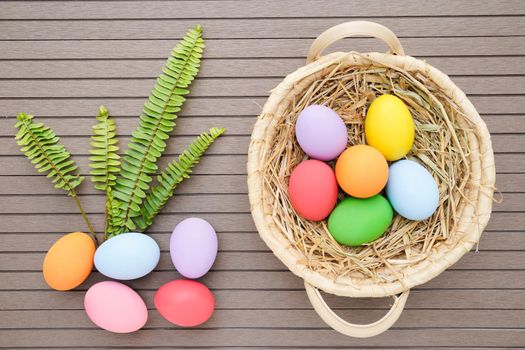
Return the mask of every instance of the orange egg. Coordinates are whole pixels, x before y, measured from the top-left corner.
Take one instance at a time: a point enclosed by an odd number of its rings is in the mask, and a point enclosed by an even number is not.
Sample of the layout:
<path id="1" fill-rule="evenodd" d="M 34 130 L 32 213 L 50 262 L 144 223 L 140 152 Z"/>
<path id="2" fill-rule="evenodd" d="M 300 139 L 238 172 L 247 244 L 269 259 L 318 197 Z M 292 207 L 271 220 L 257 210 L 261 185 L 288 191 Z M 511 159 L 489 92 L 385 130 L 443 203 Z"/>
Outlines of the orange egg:
<path id="1" fill-rule="evenodd" d="M 338 184 L 346 193 L 354 197 L 361 198 L 367 198 L 376 195 L 383 189 L 387 182 L 388 178 L 388 164 L 381 152 L 371 146 L 363 145 L 357 145 L 348 148 L 340 155 L 336 163 L 335 171 Z"/>
<path id="2" fill-rule="evenodd" d="M 62 291 L 73 289 L 82 283 L 89 275 L 92 270 L 95 250 L 95 246 L 94 242 L 90 236 L 81 232 L 75 232 L 66 235 L 57 240 L 52 246 L 47 253 L 43 263 L 43 273 L 45 281 L 51 288 Z"/>

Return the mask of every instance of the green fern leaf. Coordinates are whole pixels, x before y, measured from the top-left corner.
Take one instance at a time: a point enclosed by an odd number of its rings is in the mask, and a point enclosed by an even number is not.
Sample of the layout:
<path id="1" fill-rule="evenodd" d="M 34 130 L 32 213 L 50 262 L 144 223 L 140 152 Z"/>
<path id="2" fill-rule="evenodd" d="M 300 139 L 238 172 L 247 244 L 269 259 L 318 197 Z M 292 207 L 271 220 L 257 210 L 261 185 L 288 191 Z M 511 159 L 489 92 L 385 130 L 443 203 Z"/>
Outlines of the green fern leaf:
<path id="1" fill-rule="evenodd" d="M 107 238 L 110 238 L 117 234 L 118 234 L 118 228 L 122 226 L 122 222 L 119 217 L 121 201 L 116 200 L 113 196 L 111 187 L 107 189 L 109 190 L 106 193 L 106 214 L 107 216 L 105 225 L 105 233 L 107 236 Z"/>
<path id="2" fill-rule="evenodd" d="M 91 137 L 92 141 L 90 144 L 93 148 L 89 151 L 91 155 L 89 158 L 90 162 L 89 166 L 93 169 L 90 172 L 92 181 L 96 189 L 106 192 L 115 185 L 116 176 L 120 170 L 120 157 L 117 153 L 118 149 L 116 135 L 116 129 L 115 122 L 109 117 L 108 110 L 103 106 L 101 106 L 97 117 L 98 123 L 93 126 L 93 134 Z"/>
<path id="3" fill-rule="evenodd" d="M 33 115 L 28 115 L 24 113 L 20 113 L 17 117 L 17 122 L 15 126 L 18 130 L 15 138 L 22 151 L 25 155 L 39 172 L 47 173 L 47 177 L 51 179 L 57 189 L 63 189 L 71 196 L 76 197 L 74 189 L 81 184 L 84 178 L 77 174 L 77 165 L 71 158 L 70 154 L 63 145 L 59 143 L 59 139 L 56 135 L 53 130 L 41 123 L 33 123 Z"/>
<path id="4" fill-rule="evenodd" d="M 151 180 L 150 175 L 158 170 L 156 162 L 165 150 L 167 140 L 175 125 L 176 116 L 185 100 L 184 95 L 189 93 L 188 88 L 198 72 L 204 46 L 201 27 L 197 25 L 196 29 L 190 29 L 181 42 L 173 49 L 153 90 L 151 95 L 144 105 L 138 128 L 132 133 L 132 137 L 122 162 L 120 176 L 117 178 L 113 193 L 114 197 L 121 202 L 119 216 L 122 226 L 118 230 L 122 232 L 136 228 L 133 219 L 141 214 L 141 206 L 146 196 Z"/>
<path id="5" fill-rule="evenodd" d="M 145 198 L 141 212 L 141 216 L 135 219 L 136 225 L 143 231 L 152 224 L 153 220 L 173 195 L 174 191 L 179 183 L 181 183 L 184 179 L 189 178 L 192 168 L 198 163 L 201 157 L 212 143 L 226 130 L 223 128 L 213 128 L 207 133 L 203 133 L 194 140 L 183 153 L 179 156 L 178 160 L 171 162 L 166 168 L 157 178 L 158 183 Z"/>
<path id="6" fill-rule="evenodd" d="M 88 228 L 91 233 L 96 244 L 99 244 L 93 228 L 88 219 L 81 205 L 80 201 L 74 189 L 81 184 L 84 178 L 77 173 L 78 168 L 75 162 L 71 159 L 71 155 L 59 141 L 59 137 L 57 137 L 53 130 L 41 123 L 33 123 L 33 115 L 28 115 L 24 113 L 20 113 L 17 117 L 17 122 L 14 127 L 18 129 L 15 138 L 22 151 L 25 155 L 39 172 L 47 173 L 47 177 L 51 179 L 57 189 L 62 189 L 66 191 L 69 196 L 73 197 L 78 208 L 85 221 Z"/>

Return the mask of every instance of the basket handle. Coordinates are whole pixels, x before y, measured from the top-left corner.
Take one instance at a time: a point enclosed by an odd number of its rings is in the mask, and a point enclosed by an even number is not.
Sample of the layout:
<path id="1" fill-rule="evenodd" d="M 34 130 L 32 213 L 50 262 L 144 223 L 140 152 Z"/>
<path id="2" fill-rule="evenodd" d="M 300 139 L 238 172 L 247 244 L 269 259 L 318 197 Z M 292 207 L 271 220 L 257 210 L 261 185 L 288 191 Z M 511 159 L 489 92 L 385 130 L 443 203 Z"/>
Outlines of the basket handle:
<path id="1" fill-rule="evenodd" d="M 400 316 L 403 310 L 409 294 L 409 289 L 398 296 L 394 296 L 395 300 L 391 308 L 384 317 L 377 321 L 369 324 L 353 324 L 346 321 L 341 318 L 328 306 L 317 288 L 305 281 L 305 288 L 310 301 L 315 310 L 325 323 L 335 330 L 348 336 L 362 338 L 368 338 L 382 333 L 390 328 L 397 320 Z"/>
<path id="2" fill-rule="evenodd" d="M 310 47 L 307 59 L 307 63 L 310 63 L 318 59 L 323 51 L 329 46 L 335 42 L 346 37 L 357 36 L 371 36 L 382 40 L 387 43 L 390 49 L 389 53 L 400 55 L 405 55 L 404 50 L 398 38 L 391 30 L 384 26 L 374 22 L 366 21 L 351 21 L 334 26 L 325 31 L 316 38 Z"/>

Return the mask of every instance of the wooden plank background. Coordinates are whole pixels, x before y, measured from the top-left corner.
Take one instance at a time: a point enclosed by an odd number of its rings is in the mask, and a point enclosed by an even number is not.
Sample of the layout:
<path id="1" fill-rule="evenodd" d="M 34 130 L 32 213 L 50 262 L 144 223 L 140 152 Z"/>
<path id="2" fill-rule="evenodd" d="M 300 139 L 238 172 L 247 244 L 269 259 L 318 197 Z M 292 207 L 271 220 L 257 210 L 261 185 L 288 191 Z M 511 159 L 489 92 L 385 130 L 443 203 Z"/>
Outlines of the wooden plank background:
<path id="1" fill-rule="evenodd" d="M 298 0 L 198 0 L 192 1 L 0 1 L 0 320 L 0 348 L 172 348 L 392 348 L 525 348 L 525 2 L 520 0 L 467 0 L 433 1 L 417 0 L 335 1 Z M 312 310 L 301 283 L 272 254 L 258 237 L 249 212 L 246 181 L 246 153 L 253 124 L 270 90 L 288 73 L 303 65 L 310 42 L 325 28 L 352 19 L 370 19 L 386 25 L 399 35 L 407 53 L 425 60 L 447 73 L 466 92 L 487 123 L 492 134 L 498 174 L 497 185 L 505 200 L 494 205 L 494 213 L 477 251 L 468 253 L 462 260 L 434 280 L 413 290 L 402 317 L 390 331 L 370 339 L 351 339 L 329 329 Z M 75 291 L 64 293 L 49 290 L 40 275 L 41 263 L 46 250 L 61 234 L 85 228 L 73 202 L 51 187 L 46 178 L 36 174 L 14 144 L 14 116 L 21 110 L 35 115 L 55 129 L 86 173 L 88 137 L 99 105 L 104 103 L 116 118 L 124 145 L 136 124 L 136 118 L 169 51 L 190 26 L 202 23 L 207 46 L 201 71 L 182 113 L 166 158 L 174 157 L 196 134 L 215 125 L 228 127 L 228 132 L 210 150 L 189 181 L 183 184 L 150 231 L 162 248 L 161 261 L 156 271 L 147 277 L 130 283 L 145 299 L 151 314 L 145 329 L 134 334 L 118 335 L 99 330 L 87 318 L 82 310 L 84 290 L 102 278 L 97 272 Z M 196 214 L 210 221 L 218 231 L 220 252 L 212 271 L 203 280 L 216 295 L 217 311 L 209 322 L 194 330 L 173 327 L 156 313 L 151 299 L 159 285 L 177 277 L 168 255 L 169 233 L 180 220 Z M 366 323 L 382 316 L 388 307 L 390 299 L 350 299 L 327 296 L 329 304 L 348 320 Z M 103 197 L 86 182 L 81 189 L 83 203 L 97 229 L 101 229 Z M 354 38 L 338 42 L 331 50 L 385 51 L 385 45 L 369 38 Z"/>

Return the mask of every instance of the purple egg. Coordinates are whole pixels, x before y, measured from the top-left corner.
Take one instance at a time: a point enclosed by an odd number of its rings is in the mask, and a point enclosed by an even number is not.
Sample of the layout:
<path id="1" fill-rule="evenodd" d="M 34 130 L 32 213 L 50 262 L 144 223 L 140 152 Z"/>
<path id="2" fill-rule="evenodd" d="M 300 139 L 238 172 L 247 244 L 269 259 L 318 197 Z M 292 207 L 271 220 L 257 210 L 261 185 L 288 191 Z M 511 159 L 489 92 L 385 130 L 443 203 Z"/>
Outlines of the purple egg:
<path id="1" fill-rule="evenodd" d="M 193 279 L 201 277 L 209 271 L 215 260 L 218 248 L 218 242 L 216 233 L 212 226 L 205 220 L 198 218 L 188 218 L 179 223 L 175 228 L 170 239 L 170 255 L 173 263 L 178 272 L 185 277 Z"/>
<path id="2" fill-rule="evenodd" d="M 347 129 L 343 121 L 337 113 L 328 107 L 320 105 L 310 105 L 301 112 L 296 123 L 295 131 L 297 140 L 303 151 L 312 158 L 325 161 L 332 160 L 338 157 L 345 150 L 348 140 Z"/>

